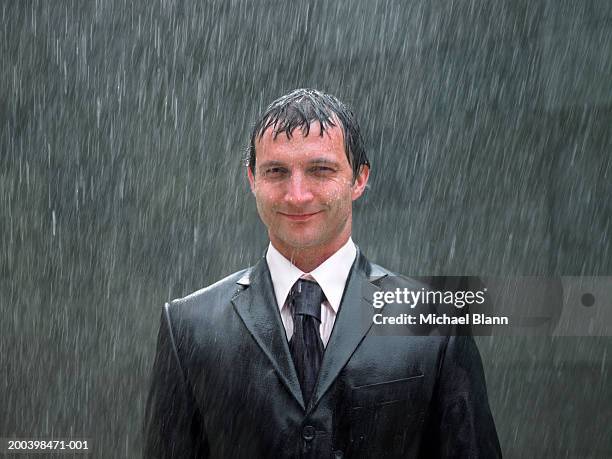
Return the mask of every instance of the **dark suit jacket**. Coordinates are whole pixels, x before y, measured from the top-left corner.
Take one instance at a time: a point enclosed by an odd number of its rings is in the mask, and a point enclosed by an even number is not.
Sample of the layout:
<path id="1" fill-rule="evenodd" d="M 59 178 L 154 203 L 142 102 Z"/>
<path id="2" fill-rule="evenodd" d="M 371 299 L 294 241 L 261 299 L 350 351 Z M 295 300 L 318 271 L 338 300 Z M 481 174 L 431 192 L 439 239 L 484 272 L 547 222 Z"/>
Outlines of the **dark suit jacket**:
<path id="1" fill-rule="evenodd" d="M 163 309 L 145 421 L 145 458 L 251 458 L 430 457 L 496 458 L 502 456 L 489 407 L 481 360 L 472 336 L 375 336 L 371 319 L 373 293 L 380 289 L 390 290 L 417 282 L 407 278 L 397 277 L 370 262 L 358 251 L 323 360 L 315 393 L 310 404 L 305 406 L 277 305 L 266 260 L 262 259 L 253 268 L 236 273 L 207 288 L 166 305 Z M 249 286 L 236 283 L 247 275 Z"/>

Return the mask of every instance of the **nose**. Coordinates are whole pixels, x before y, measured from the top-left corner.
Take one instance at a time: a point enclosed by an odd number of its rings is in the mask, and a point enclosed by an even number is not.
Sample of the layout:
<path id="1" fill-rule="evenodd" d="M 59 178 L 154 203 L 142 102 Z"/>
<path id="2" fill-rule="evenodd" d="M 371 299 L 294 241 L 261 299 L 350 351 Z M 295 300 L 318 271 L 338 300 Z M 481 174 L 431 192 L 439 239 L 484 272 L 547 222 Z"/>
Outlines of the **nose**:
<path id="1" fill-rule="evenodd" d="M 306 177 L 299 171 L 291 174 L 287 184 L 287 188 L 285 196 L 285 201 L 290 204 L 298 206 L 307 203 L 313 199 L 313 194 L 311 190 L 311 187 Z"/>

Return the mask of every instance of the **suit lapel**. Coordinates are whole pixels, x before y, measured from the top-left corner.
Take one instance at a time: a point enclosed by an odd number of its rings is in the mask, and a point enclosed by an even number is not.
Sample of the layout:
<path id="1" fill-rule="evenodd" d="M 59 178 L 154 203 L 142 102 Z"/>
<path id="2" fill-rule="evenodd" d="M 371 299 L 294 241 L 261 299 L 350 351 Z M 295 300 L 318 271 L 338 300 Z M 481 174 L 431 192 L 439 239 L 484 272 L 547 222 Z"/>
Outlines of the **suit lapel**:
<path id="1" fill-rule="evenodd" d="M 359 250 L 358 255 L 349 275 L 343 297 L 325 353 L 321 366 L 313 400 L 309 407 L 309 411 L 313 409 L 333 383 L 373 324 L 371 318 L 373 293 L 380 288 L 370 282 L 385 277 L 387 273 L 374 273 L 370 271 L 371 265 Z"/>
<path id="2" fill-rule="evenodd" d="M 284 329 L 277 304 L 269 271 L 265 258 L 262 258 L 253 268 L 249 274 L 248 287 L 231 300 L 236 311 L 253 337 L 270 361 L 283 383 L 304 410 L 305 407 L 297 374 L 293 363 Z"/>

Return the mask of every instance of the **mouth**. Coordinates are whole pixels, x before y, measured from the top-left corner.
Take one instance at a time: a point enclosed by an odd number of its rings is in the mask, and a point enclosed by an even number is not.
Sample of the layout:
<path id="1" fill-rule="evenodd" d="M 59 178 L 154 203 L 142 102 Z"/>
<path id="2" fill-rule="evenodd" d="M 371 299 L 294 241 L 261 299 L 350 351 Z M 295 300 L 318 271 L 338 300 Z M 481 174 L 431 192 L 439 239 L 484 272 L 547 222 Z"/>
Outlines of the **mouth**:
<path id="1" fill-rule="evenodd" d="M 308 213 L 292 214 L 287 213 L 279 212 L 280 215 L 292 221 L 296 221 L 297 222 L 302 221 L 306 221 L 321 212 Z"/>

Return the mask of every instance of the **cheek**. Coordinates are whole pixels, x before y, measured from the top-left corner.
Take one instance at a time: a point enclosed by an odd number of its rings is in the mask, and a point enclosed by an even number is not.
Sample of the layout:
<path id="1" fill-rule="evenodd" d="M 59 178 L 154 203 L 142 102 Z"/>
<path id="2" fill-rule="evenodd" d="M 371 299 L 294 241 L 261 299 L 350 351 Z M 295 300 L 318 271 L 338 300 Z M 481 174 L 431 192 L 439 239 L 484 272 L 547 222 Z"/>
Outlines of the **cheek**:
<path id="1" fill-rule="evenodd" d="M 282 197 L 280 197 L 275 193 L 268 190 L 265 191 L 261 190 L 256 196 L 257 207 L 259 213 L 268 223 L 272 223 L 273 220 L 277 222 L 278 218 L 277 211 L 282 209 Z"/>
<path id="2" fill-rule="evenodd" d="M 265 194 L 258 190 L 256 190 L 254 194 L 255 194 L 256 205 L 258 210 L 260 214 L 263 213 L 267 213 L 267 209 L 269 206 L 269 202 L 267 199 Z"/>
<path id="3" fill-rule="evenodd" d="M 258 205 L 263 207 L 267 207 L 275 203 L 277 199 L 274 192 L 264 187 L 259 187 L 255 189 L 255 197 Z"/>
<path id="4" fill-rule="evenodd" d="M 345 201 L 350 202 L 352 195 L 352 189 L 344 183 L 340 183 L 338 187 L 328 190 L 322 195 L 323 200 L 328 206 L 342 207 L 345 205 Z"/>

